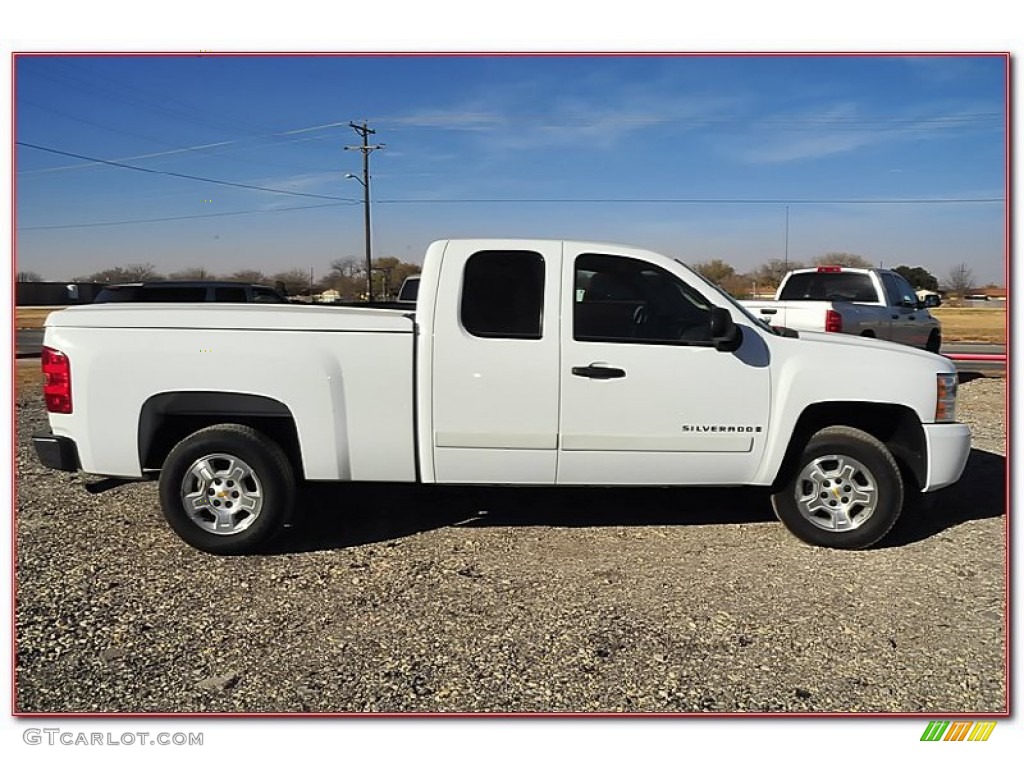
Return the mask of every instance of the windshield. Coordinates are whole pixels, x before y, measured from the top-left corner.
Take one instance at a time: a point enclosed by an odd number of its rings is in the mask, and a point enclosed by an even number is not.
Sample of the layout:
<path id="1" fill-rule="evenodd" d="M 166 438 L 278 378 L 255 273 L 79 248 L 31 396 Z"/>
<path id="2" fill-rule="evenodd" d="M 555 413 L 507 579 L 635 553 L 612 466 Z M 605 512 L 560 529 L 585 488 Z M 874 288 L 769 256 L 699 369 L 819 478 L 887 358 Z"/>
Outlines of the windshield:
<path id="1" fill-rule="evenodd" d="M 676 262 L 685 268 L 692 274 L 698 278 L 724 298 L 743 315 L 754 323 L 756 327 L 763 328 L 776 335 L 782 335 L 769 325 L 766 321 L 756 317 L 733 297 L 714 283 L 676 258 Z"/>

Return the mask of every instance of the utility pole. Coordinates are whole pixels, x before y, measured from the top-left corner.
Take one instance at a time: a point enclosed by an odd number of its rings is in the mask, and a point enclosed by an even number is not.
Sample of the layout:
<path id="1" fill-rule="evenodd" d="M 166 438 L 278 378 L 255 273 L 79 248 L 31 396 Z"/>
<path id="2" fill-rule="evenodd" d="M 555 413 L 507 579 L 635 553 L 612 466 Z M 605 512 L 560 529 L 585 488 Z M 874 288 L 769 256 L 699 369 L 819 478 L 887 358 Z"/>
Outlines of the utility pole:
<path id="1" fill-rule="evenodd" d="M 354 178 L 364 186 L 364 217 L 367 297 L 369 302 L 373 303 L 372 270 L 371 241 L 369 156 L 372 151 L 385 148 L 383 144 L 373 145 L 368 145 L 368 136 L 376 133 L 373 129 L 368 128 L 366 120 L 362 125 L 350 121 L 349 125 L 362 139 L 362 144 L 357 146 L 345 146 L 344 150 L 352 150 L 361 151 L 363 155 L 363 170 L 362 179 L 352 174 L 347 174 L 347 178 Z"/>
<path id="2" fill-rule="evenodd" d="M 785 240 L 784 263 L 784 268 L 788 273 L 788 260 L 789 238 L 789 206 L 786 204 L 785 211 Z"/>

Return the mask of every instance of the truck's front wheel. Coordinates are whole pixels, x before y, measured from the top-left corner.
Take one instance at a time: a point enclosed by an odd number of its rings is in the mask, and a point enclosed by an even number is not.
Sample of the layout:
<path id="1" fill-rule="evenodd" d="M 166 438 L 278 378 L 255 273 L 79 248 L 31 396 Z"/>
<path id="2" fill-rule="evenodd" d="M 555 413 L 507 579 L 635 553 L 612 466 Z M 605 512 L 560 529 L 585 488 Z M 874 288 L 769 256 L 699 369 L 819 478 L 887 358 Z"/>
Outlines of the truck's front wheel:
<path id="1" fill-rule="evenodd" d="M 185 438 L 173 448 L 163 465 L 159 486 L 162 510 L 169 525 L 185 541 L 198 549 L 217 554 L 239 554 L 251 551 L 266 542 L 278 532 L 294 502 L 295 490 L 294 475 L 286 456 L 278 445 L 256 430 L 239 424 L 222 424 L 200 430 Z"/>
<path id="2" fill-rule="evenodd" d="M 896 523 L 903 506 L 904 490 L 899 468 L 887 447 L 871 435 L 861 430 L 844 426 L 833 426 L 818 431 L 808 442 L 786 484 L 772 498 L 776 515 L 794 535 L 808 543 L 835 548 L 856 549 L 868 547 L 882 539 Z"/>

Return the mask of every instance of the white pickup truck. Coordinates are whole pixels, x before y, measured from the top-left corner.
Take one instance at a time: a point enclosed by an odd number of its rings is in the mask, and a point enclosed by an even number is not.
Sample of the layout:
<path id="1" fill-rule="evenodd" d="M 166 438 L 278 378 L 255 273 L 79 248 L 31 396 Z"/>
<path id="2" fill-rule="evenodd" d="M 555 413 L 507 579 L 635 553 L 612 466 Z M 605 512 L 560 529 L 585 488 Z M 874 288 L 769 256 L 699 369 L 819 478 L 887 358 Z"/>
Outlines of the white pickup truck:
<path id="1" fill-rule="evenodd" d="M 161 507 L 170 526 L 188 543 L 212 553 L 239 553 L 261 546 L 290 520 L 299 482 L 368 481 L 442 484 L 760 486 L 771 490 L 776 514 L 797 537 L 814 544 L 844 548 L 868 547 L 888 533 L 909 498 L 957 482 L 970 452 L 970 430 L 955 421 L 957 374 L 948 359 L 907 347 L 832 334 L 778 334 L 680 262 L 645 250 L 605 244 L 538 240 L 452 240 L 433 243 L 426 253 L 415 310 L 247 304 L 113 304 L 76 307 L 53 313 L 47 318 L 42 365 L 51 432 L 34 438 L 39 459 L 50 468 L 137 479 L 158 472 Z"/>
<path id="2" fill-rule="evenodd" d="M 941 346 L 941 323 L 927 311 L 927 303 L 919 299 L 909 282 L 900 274 L 889 270 L 823 266 L 789 271 L 780 285 L 774 301 L 743 301 L 744 305 L 771 326 L 802 330 L 834 332 L 877 338 L 918 347 L 937 353 Z"/>

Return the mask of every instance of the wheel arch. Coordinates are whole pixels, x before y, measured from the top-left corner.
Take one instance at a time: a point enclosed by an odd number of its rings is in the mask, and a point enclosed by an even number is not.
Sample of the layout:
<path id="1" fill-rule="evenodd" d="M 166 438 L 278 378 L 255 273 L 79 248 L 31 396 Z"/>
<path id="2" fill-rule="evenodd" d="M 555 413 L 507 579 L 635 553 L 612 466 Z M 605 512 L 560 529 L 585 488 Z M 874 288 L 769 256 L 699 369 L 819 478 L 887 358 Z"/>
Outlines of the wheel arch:
<path id="1" fill-rule="evenodd" d="M 262 433 L 279 445 L 285 453 L 297 476 L 301 477 L 303 465 L 300 445 L 293 414 L 284 403 L 266 396 L 243 393 L 211 391 L 162 392 L 151 397 L 144 403 L 140 412 L 138 431 L 138 447 L 140 463 L 144 471 L 158 470 L 175 445 L 189 435 L 201 429 L 219 424 L 232 423 L 248 426 Z"/>
<path id="2" fill-rule="evenodd" d="M 805 445 L 818 430 L 831 426 L 848 426 L 862 430 L 875 437 L 889 449 L 905 477 L 920 489 L 927 481 L 927 445 L 923 428 L 915 411 L 907 406 L 892 404 L 851 401 L 813 403 L 804 409 L 796 423 L 783 460 L 772 486 L 776 489 L 789 478 Z"/>

